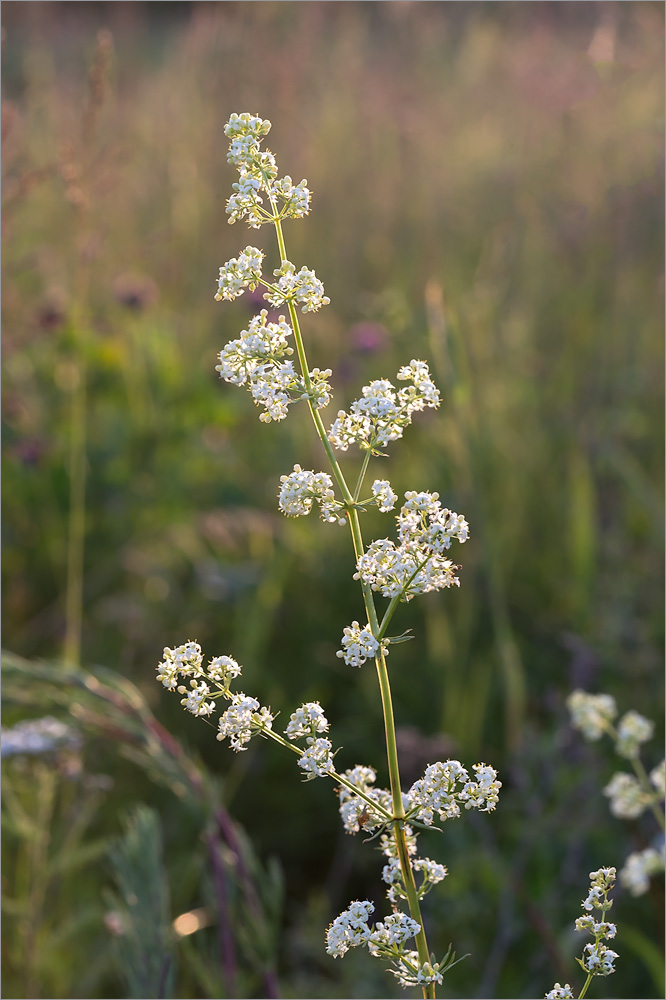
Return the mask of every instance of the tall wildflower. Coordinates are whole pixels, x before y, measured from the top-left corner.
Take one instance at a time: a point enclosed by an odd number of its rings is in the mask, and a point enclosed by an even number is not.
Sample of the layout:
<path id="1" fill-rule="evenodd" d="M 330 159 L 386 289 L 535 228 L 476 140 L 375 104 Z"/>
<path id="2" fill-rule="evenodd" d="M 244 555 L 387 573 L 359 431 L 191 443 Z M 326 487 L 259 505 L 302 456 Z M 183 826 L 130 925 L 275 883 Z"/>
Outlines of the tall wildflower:
<path id="1" fill-rule="evenodd" d="M 331 778 L 336 787 L 343 826 L 349 834 L 372 830 L 379 838 L 390 913 L 374 924 L 369 921 L 376 907 L 370 900 L 355 900 L 332 922 L 324 938 L 328 954 L 337 959 L 354 947 L 366 947 L 371 955 L 384 960 L 404 988 L 419 987 L 425 997 L 431 997 L 456 958 L 451 949 L 438 960 L 428 949 L 420 905 L 425 894 L 449 875 L 445 866 L 418 853 L 418 830 L 462 815 L 466 810 L 493 811 L 502 785 L 494 768 L 480 762 L 469 771 L 458 761 L 433 762 L 407 792 L 401 788 L 387 660 L 390 645 L 408 638 L 387 633 L 397 605 L 424 593 L 459 586 L 458 566 L 451 557 L 451 548 L 467 541 L 470 529 L 464 517 L 444 506 L 436 492 L 410 490 L 394 518 L 396 536 L 379 538 L 364 546 L 360 516 L 372 506 L 384 514 L 394 511 L 400 500 L 387 479 L 377 478 L 365 487 L 369 464 L 401 437 L 419 411 L 440 406 L 440 395 L 425 361 L 412 358 L 398 370 L 395 381 L 381 377 L 370 382 L 347 410 L 339 409 L 327 432 L 321 414 L 332 400 L 331 369 L 309 366 L 298 315 L 319 311 L 330 301 L 316 272 L 288 260 L 282 227 L 284 219 L 301 219 L 310 211 L 311 195 L 305 178 L 295 185 L 289 175 L 280 177 L 275 155 L 262 145 L 272 126 L 269 121 L 248 113 L 232 114 L 224 130 L 230 141 L 228 160 L 240 174 L 225 207 L 230 224 L 244 220 L 253 229 L 272 224 L 277 237 L 278 265 L 266 272 L 264 251 L 249 245 L 220 267 L 215 299 L 231 302 L 248 290 L 264 289 L 264 301 L 283 312 L 276 317 L 263 308 L 219 353 L 217 370 L 224 381 L 248 389 L 264 423 L 284 421 L 293 405 L 307 405 L 330 471 L 305 470 L 299 463 L 279 478 L 278 509 L 288 517 L 307 516 L 315 507 L 326 524 L 349 526 L 355 557 L 351 576 L 360 584 L 363 614 L 343 628 L 338 656 L 354 668 L 374 660 L 378 676 L 385 727 L 390 788 L 376 788 L 376 769 L 362 764 L 338 772 L 335 745 L 324 710 L 318 702 L 306 702 L 292 712 L 283 735 L 275 729 L 275 714 L 254 697 L 231 688 L 241 675 L 241 667 L 231 656 L 217 656 L 204 666 L 202 650 L 195 641 L 165 651 L 156 676 L 166 689 L 180 693 L 184 708 L 199 718 L 214 716 L 219 700 L 228 704 L 218 719 L 217 740 L 228 740 L 233 751 L 243 752 L 255 735 L 270 739 L 295 754 L 304 779 Z M 335 455 L 358 447 L 362 464 L 351 489 Z M 376 600 L 387 601 L 380 615 Z"/>

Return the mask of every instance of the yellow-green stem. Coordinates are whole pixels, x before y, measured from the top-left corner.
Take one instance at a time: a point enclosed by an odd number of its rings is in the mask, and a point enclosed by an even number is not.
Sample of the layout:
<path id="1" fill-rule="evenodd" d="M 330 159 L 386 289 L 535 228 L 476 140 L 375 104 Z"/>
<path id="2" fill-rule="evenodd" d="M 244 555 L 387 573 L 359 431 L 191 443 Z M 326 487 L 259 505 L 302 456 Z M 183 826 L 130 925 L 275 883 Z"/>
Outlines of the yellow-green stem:
<path id="1" fill-rule="evenodd" d="M 390 684 L 384 653 L 375 658 L 380 688 L 385 728 L 388 766 L 393 807 L 394 836 L 411 917 L 419 924 L 420 932 L 415 936 L 420 965 L 430 961 L 428 948 L 413 871 L 410 861 L 404 827 L 405 815 L 402 797 Z M 312 418 L 344 500 L 348 507 L 347 511 L 356 560 L 363 554 L 364 548 L 358 512 L 351 506 L 358 498 L 356 494 L 352 496 L 329 441 L 319 412 L 310 397 L 308 403 Z M 308 364 L 296 308 L 290 300 L 288 305 L 299 362 L 307 392 L 311 394 L 312 388 Z M 380 629 L 371 587 L 362 581 L 362 591 L 367 616 L 374 638 L 380 638 Z M 275 211 L 274 221 L 281 261 L 287 260 L 285 244 L 280 221 Z M 433 983 L 423 987 L 423 997 L 427 1000 L 436 996 Z M 356 491 L 360 489 L 370 455 L 365 460 Z M 384 628 L 388 624 L 385 616 Z"/>

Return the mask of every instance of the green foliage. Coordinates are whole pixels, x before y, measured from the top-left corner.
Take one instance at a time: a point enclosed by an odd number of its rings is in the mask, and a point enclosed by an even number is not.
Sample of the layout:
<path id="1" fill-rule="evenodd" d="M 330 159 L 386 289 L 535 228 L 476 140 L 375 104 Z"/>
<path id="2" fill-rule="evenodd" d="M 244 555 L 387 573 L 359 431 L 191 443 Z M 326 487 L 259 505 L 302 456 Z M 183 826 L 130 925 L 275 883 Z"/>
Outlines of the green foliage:
<path id="1" fill-rule="evenodd" d="M 118 955 L 118 967 L 122 970 L 127 986 L 127 996 L 133 998 L 171 998 L 175 969 L 172 938 L 168 884 L 162 856 L 163 851 L 159 817 L 155 811 L 144 806 L 138 806 L 127 816 L 124 836 L 113 848 L 110 857 L 118 893 L 111 896 L 119 923 L 119 931 L 116 944 Z"/>

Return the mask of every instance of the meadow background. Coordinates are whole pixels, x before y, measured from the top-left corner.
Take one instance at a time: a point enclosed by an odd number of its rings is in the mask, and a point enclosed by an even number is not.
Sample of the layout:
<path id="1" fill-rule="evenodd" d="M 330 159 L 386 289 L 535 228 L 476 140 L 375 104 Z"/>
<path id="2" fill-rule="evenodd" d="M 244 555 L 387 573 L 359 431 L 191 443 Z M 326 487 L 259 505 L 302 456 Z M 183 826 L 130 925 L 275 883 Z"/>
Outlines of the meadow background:
<path id="1" fill-rule="evenodd" d="M 292 760 L 260 740 L 234 756 L 153 681 L 162 647 L 196 637 L 208 655 L 230 653 L 244 665 L 244 688 L 286 717 L 303 699 L 322 701 L 346 766 L 374 764 L 385 778 L 381 713 L 374 670 L 353 671 L 334 656 L 343 627 L 362 612 L 345 534 L 313 517 L 287 521 L 276 510 L 279 476 L 293 467 L 324 468 L 305 409 L 295 408 L 285 423 L 263 426 L 248 394 L 217 380 L 215 353 L 247 323 L 256 302 L 214 303 L 217 267 L 250 242 L 275 255 L 271 232 L 227 226 L 224 207 L 233 179 L 222 126 L 232 111 L 251 111 L 274 122 L 268 142 L 284 173 L 307 178 L 314 195 L 311 216 L 286 225 L 287 252 L 321 276 L 332 304 L 303 323 L 312 364 L 334 369 L 335 413 L 371 378 L 390 377 L 414 356 L 428 359 L 444 398 L 440 410 L 422 415 L 376 470 L 398 489 L 432 489 L 470 521 L 459 590 L 414 600 L 396 617 L 396 631 L 413 627 L 416 641 L 396 647 L 389 659 L 406 784 L 441 754 L 496 765 L 504 785 L 496 814 L 465 817 L 423 841 L 451 875 L 427 900 L 431 947 L 472 954 L 446 978 L 442 997 L 536 997 L 559 982 L 583 983 L 574 959 L 585 942 L 572 929 L 590 872 L 652 842 L 652 818 L 630 823 L 611 818 L 601 788 L 620 765 L 608 744 L 587 744 L 570 727 L 564 699 L 575 686 L 606 693 L 657 721 L 645 763 L 658 764 L 663 736 L 663 4 L 648 2 L 412 2 L 4 3 L 3 21 L 3 567 L 4 725 L 48 713 L 69 721 L 82 740 L 59 754 L 3 762 L 3 997 L 363 997 L 404 995 L 366 953 L 335 962 L 323 953 L 324 926 L 353 898 L 383 899 L 378 854 L 341 831 L 334 795 L 325 781 L 303 786 Z M 657 880 L 639 900 L 617 891 L 618 972 L 592 987 L 590 997 L 663 996 L 663 890 Z M 386 530 L 386 520 L 367 514 L 366 539 Z"/>

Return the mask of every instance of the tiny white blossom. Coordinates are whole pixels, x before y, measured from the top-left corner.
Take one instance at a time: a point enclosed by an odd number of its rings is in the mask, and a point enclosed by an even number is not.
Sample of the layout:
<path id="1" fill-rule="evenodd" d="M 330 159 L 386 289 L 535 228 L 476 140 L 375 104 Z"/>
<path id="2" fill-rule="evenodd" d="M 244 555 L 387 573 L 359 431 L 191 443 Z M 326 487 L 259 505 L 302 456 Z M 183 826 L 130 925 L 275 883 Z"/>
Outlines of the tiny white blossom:
<path id="1" fill-rule="evenodd" d="M 633 852 L 627 858 L 624 865 L 619 874 L 621 882 L 633 896 L 640 896 L 648 891 L 650 877 L 655 874 L 664 871 L 664 854 L 651 847 L 649 847 L 639 852 Z"/>
<path id="2" fill-rule="evenodd" d="M 221 716 L 218 723 L 219 731 L 216 738 L 220 740 L 229 737 L 232 749 L 238 752 L 246 749 L 246 745 L 254 732 L 258 732 L 263 728 L 272 728 L 273 717 L 268 709 L 260 706 L 259 702 L 253 698 L 245 696 L 243 692 L 233 693 L 231 700 L 233 704 Z"/>
<path id="3" fill-rule="evenodd" d="M 336 655 L 341 658 L 349 665 L 359 667 L 369 658 L 374 658 L 380 650 L 380 642 L 373 636 L 369 623 L 362 628 L 358 622 L 354 621 L 350 626 L 344 627 L 342 641 L 342 649 L 337 651 Z"/>
<path id="4" fill-rule="evenodd" d="M 272 189 L 275 194 L 283 200 L 284 205 L 280 213 L 282 217 L 300 218 L 308 214 L 310 210 L 311 193 L 307 187 L 307 180 L 303 179 L 299 184 L 294 185 L 290 176 L 286 176 L 276 181 Z"/>
<path id="5" fill-rule="evenodd" d="M 334 763 L 332 751 L 332 744 L 328 739 L 308 737 L 306 741 L 307 746 L 298 762 L 298 766 L 305 772 L 308 779 L 316 777 L 329 775 L 334 769 Z"/>
<path id="6" fill-rule="evenodd" d="M 561 986 L 559 982 L 556 982 L 552 990 L 545 995 L 545 1000 L 574 1000 L 574 994 L 569 984 Z"/>
<path id="7" fill-rule="evenodd" d="M 427 407 L 437 407 L 439 403 L 439 392 L 430 379 L 428 367 L 425 362 L 413 360 L 409 365 L 400 369 L 397 379 L 414 381 L 413 385 L 396 391 L 391 382 L 385 379 L 375 380 L 362 388 L 362 396 L 351 404 L 350 411 L 340 410 L 329 432 L 329 440 L 337 449 L 346 451 L 350 444 L 357 443 L 362 450 L 370 450 L 376 453 L 390 442 L 401 438 L 405 429 L 411 422 L 412 414 Z"/>
<path id="8" fill-rule="evenodd" d="M 215 296 L 215 300 L 232 300 L 243 294 L 246 288 L 255 289 L 261 278 L 261 268 L 264 255 L 262 251 L 249 245 L 237 258 L 233 258 L 223 265 L 219 270 L 218 291 Z"/>
<path id="9" fill-rule="evenodd" d="M 370 914 L 374 912 L 374 905 L 367 901 L 355 901 L 332 922 L 326 933 L 326 950 L 328 954 L 335 958 L 343 956 L 350 948 L 365 944 L 371 934 L 368 922 Z"/>
<path id="10" fill-rule="evenodd" d="M 626 713 L 620 720 L 617 727 L 617 733 L 616 750 L 618 754 L 628 759 L 637 759 L 640 751 L 640 745 L 650 739 L 654 732 L 654 723 L 637 712 L 632 710 Z"/>
<path id="11" fill-rule="evenodd" d="M 406 914 L 401 912 L 395 912 L 389 916 L 382 922 L 378 922 L 374 927 L 367 941 L 368 950 L 375 957 L 380 957 L 393 947 L 402 945 L 411 938 L 418 934 L 421 928 L 419 924 Z"/>
<path id="12" fill-rule="evenodd" d="M 389 481 L 385 480 L 375 480 L 372 485 L 372 492 L 378 507 L 381 512 L 388 512 L 394 508 L 398 498 L 392 489 Z"/>
<path id="13" fill-rule="evenodd" d="M 201 677 L 203 673 L 202 666 L 202 653 L 200 644 L 189 641 L 182 645 L 174 648 L 165 647 L 163 651 L 163 660 L 157 667 L 157 680 L 161 682 L 163 686 L 171 690 L 177 689 L 179 677 Z"/>
<path id="14" fill-rule="evenodd" d="M 482 764 L 473 765 L 477 781 L 470 781 L 468 772 L 459 761 L 450 760 L 444 763 L 438 762 L 428 766 L 423 777 L 414 783 L 408 793 L 411 813 L 413 811 L 416 818 L 427 825 L 431 825 L 436 812 L 442 821 L 459 816 L 461 803 L 467 809 L 473 808 L 482 811 L 493 811 L 497 802 L 501 785 L 497 778 L 497 771 L 488 765 Z"/>
<path id="15" fill-rule="evenodd" d="M 297 463 L 290 474 L 281 476 L 280 481 L 281 485 L 278 503 L 280 509 L 286 516 L 297 516 L 308 515 L 315 500 L 320 505 L 320 513 L 323 520 L 334 523 L 338 520 L 337 512 L 341 509 L 341 505 L 336 501 L 331 477 L 326 473 L 316 473 L 302 469 Z"/>
<path id="16" fill-rule="evenodd" d="M 615 959 L 619 957 L 617 953 L 608 948 L 601 942 L 597 943 L 591 942 L 585 945 L 582 965 L 585 970 L 594 975 L 606 976 L 612 974 L 615 970 L 613 966 Z"/>
<path id="17" fill-rule="evenodd" d="M 220 656 L 211 659 L 206 672 L 209 680 L 223 687 L 228 688 L 230 681 L 240 676 L 242 672 L 240 665 L 232 658 L 228 656 Z"/>
<path id="18" fill-rule="evenodd" d="M 317 311 L 320 307 L 330 303 L 330 299 L 324 295 L 324 287 L 322 283 L 316 276 L 315 272 L 303 266 L 297 273 L 293 264 L 288 261 L 283 261 L 281 267 L 274 271 L 277 280 L 275 289 L 270 290 L 265 293 L 264 298 L 275 306 L 280 306 L 291 301 L 301 303 L 303 312 Z"/>
<path id="19" fill-rule="evenodd" d="M 206 702 L 206 698 L 211 694 L 208 684 L 204 681 L 198 681 L 193 678 L 190 682 L 191 687 L 190 691 L 183 687 L 179 687 L 180 694 L 187 692 L 186 697 L 181 700 L 181 704 L 185 707 L 187 711 L 196 716 L 206 716 L 212 714 L 215 708 L 214 701 Z"/>
<path id="20" fill-rule="evenodd" d="M 342 785 L 339 790 L 339 810 L 345 831 L 352 834 L 358 833 L 361 829 L 370 832 L 385 822 L 385 818 L 379 811 L 375 811 L 365 800 Z M 373 768 L 361 765 L 357 766 L 344 772 L 343 776 L 368 797 L 374 800 L 387 811 L 391 811 L 392 803 L 391 794 L 388 790 L 373 788 L 377 773 Z"/>
<path id="21" fill-rule="evenodd" d="M 610 809 L 612 814 L 619 818 L 632 819 L 640 815 L 649 804 L 649 800 L 635 776 L 622 772 L 616 772 L 603 790 L 603 794 L 610 798 Z"/>
<path id="22" fill-rule="evenodd" d="M 309 702 L 304 704 L 290 716 L 290 721 L 284 732 L 290 740 L 295 740 L 305 736 L 311 736 L 315 733 L 328 732 L 329 724 L 319 703 L 315 702 Z"/>
<path id="23" fill-rule="evenodd" d="M 424 881 L 434 884 L 441 882 L 449 874 L 446 866 L 426 858 L 418 858 L 413 863 L 412 867 L 417 871 L 421 871 L 424 877 Z"/>
<path id="24" fill-rule="evenodd" d="M 594 695 L 576 689 L 567 699 L 567 705 L 572 717 L 572 726 L 582 731 L 586 739 L 594 741 L 598 740 L 606 730 L 608 724 L 615 718 L 617 711 L 615 700 L 611 696 L 604 694 Z"/>

